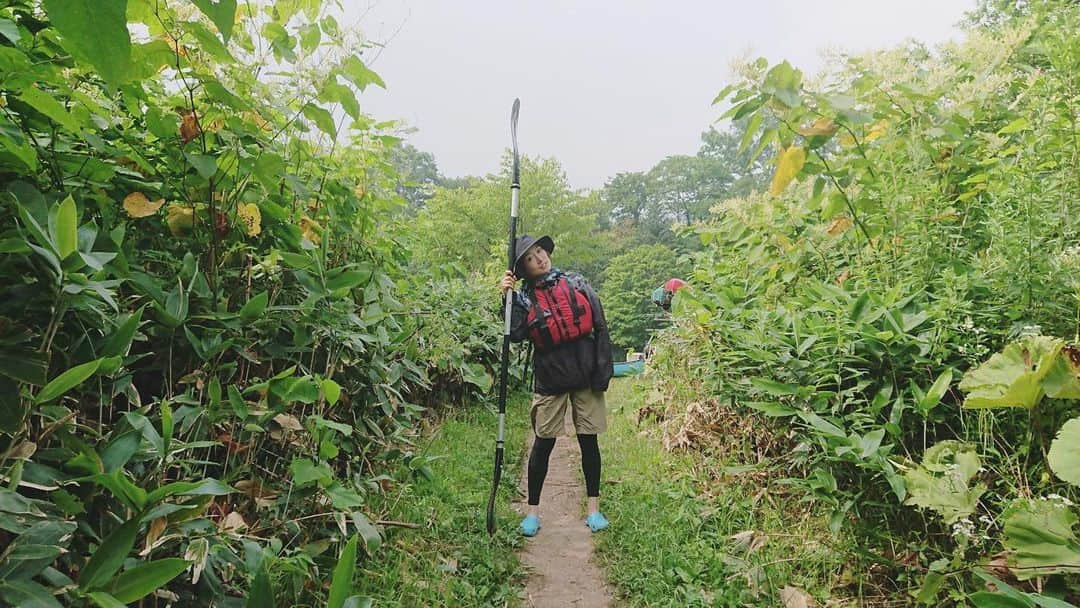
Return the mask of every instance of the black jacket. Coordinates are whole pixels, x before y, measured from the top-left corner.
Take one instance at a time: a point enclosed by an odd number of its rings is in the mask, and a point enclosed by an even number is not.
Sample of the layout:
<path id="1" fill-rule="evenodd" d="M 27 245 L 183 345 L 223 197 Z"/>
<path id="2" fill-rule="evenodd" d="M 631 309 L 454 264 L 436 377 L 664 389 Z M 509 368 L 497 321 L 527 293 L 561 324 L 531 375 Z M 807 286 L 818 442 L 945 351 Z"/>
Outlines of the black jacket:
<path id="1" fill-rule="evenodd" d="M 573 288 L 587 296 L 593 315 L 593 333 L 572 342 L 557 345 L 550 349 L 535 349 L 533 361 L 534 369 L 534 391 L 539 394 L 552 395 L 588 388 L 598 391 L 606 391 L 613 373 L 612 349 L 606 319 L 598 296 L 585 279 L 577 273 L 565 273 Z M 528 338 L 526 318 L 531 305 L 535 286 L 528 284 L 514 295 L 511 322 L 511 341 L 520 342 Z M 564 273 L 556 269 L 548 273 L 546 280 L 551 283 Z"/>

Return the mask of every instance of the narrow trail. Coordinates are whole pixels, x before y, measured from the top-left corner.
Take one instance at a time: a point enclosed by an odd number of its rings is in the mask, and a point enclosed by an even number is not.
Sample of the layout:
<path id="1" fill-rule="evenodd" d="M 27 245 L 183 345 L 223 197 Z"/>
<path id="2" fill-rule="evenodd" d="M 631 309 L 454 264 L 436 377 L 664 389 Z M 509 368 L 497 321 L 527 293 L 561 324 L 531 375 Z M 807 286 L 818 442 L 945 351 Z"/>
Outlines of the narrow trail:
<path id="1" fill-rule="evenodd" d="M 521 555 L 522 562 L 530 573 L 524 592 L 525 607 L 533 608 L 592 608 L 614 606 L 614 593 L 608 585 L 603 572 L 593 561 L 593 546 L 592 535 L 584 523 L 585 490 L 580 477 L 580 454 L 573 435 L 559 437 L 550 458 L 549 469 L 542 494 L 540 512 L 542 527 L 538 535 L 527 540 Z M 520 483 L 521 497 L 527 496 L 527 473 L 523 467 Z M 523 498 L 514 505 L 523 517 L 526 507 Z M 531 449 L 534 436 L 530 433 L 527 449 Z"/>

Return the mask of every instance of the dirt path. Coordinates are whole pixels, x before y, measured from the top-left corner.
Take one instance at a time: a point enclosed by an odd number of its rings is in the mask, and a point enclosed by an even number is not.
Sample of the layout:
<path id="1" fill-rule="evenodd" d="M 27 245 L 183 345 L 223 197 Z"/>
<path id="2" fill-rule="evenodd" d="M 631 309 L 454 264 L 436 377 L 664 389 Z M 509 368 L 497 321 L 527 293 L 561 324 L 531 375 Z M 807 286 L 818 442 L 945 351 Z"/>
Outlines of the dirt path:
<path id="1" fill-rule="evenodd" d="M 531 608 L 591 608 L 612 606 L 614 594 L 606 583 L 603 573 L 592 561 L 593 548 L 592 535 L 584 523 L 585 495 L 583 483 L 580 479 L 580 452 L 573 435 L 559 437 L 552 453 L 540 505 L 541 530 L 537 536 L 527 540 L 521 555 L 522 561 L 530 572 L 525 591 L 525 605 Z M 523 471 L 520 485 L 522 497 L 527 494 L 527 473 Z M 524 498 L 515 506 L 523 516 L 526 507 Z M 529 437 L 529 450 L 534 438 Z"/>

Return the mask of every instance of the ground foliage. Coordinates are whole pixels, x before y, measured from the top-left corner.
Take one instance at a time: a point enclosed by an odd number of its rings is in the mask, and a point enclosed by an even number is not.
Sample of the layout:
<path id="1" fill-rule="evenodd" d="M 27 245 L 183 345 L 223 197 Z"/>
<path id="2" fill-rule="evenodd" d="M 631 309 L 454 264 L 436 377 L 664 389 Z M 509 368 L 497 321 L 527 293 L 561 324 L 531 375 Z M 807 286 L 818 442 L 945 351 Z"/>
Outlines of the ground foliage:
<path id="1" fill-rule="evenodd" d="M 353 594 L 355 565 L 376 551 L 383 533 L 370 510 L 385 487 L 380 471 L 402 466 L 421 478 L 432 472 L 413 444 L 413 430 L 428 406 L 480 395 L 489 388 L 499 330 L 489 292 L 454 288 L 444 279 L 425 280 L 406 271 L 411 252 L 382 226 L 406 203 L 395 193 L 412 178 L 393 170 L 394 126 L 360 112 L 361 92 L 384 82 L 365 65 L 367 42 L 340 26 L 320 0 L 282 0 L 266 3 L 194 0 L 13 0 L 0 7 L 0 345 L 0 589 L 0 604 L 123 606 L 154 594 L 155 602 L 196 606 L 364 606 L 369 600 Z"/>
<path id="2" fill-rule="evenodd" d="M 1033 2 L 1022 5 L 983 3 L 965 40 L 932 51 L 918 44 L 834 61 L 824 77 L 811 81 L 789 63 L 752 62 L 716 99 L 729 107 L 723 116 L 747 123 L 743 147 L 770 151 L 775 161 L 769 190 L 714 205 L 712 219 L 694 230 L 705 250 L 695 256 L 690 286 L 674 298 L 675 325 L 666 332 L 652 366 L 658 392 L 643 412 L 664 419 L 671 447 L 712 446 L 735 459 L 768 467 L 770 488 L 800 488 L 804 499 L 832 510 L 830 527 L 836 535 L 852 535 L 847 559 L 869 584 L 856 588 L 838 571 L 831 594 L 864 602 L 1048 606 L 1078 600 L 1075 482 L 1076 397 L 1068 387 L 1070 350 L 1056 335 L 1076 342 L 1080 322 L 1080 224 L 1077 219 L 1080 85 L 1080 8 L 1075 3 Z M 719 430 L 734 418 L 757 420 L 735 433 Z"/>

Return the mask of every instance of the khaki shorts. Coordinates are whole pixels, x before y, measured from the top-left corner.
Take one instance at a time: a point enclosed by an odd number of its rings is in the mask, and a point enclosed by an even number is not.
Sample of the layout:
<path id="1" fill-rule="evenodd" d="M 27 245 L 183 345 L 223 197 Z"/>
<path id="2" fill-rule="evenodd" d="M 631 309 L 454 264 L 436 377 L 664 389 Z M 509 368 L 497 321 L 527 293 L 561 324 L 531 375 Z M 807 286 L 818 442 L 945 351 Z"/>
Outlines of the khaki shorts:
<path id="1" fill-rule="evenodd" d="M 537 437 L 548 438 L 564 435 L 564 422 L 569 404 L 575 432 L 579 434 L 599 434 L 606 430 L 605 392 L 594 391 L 589 388 L 556 395 L 548 395 L 534 394 L 531 414 L 534 431 Z"/>

